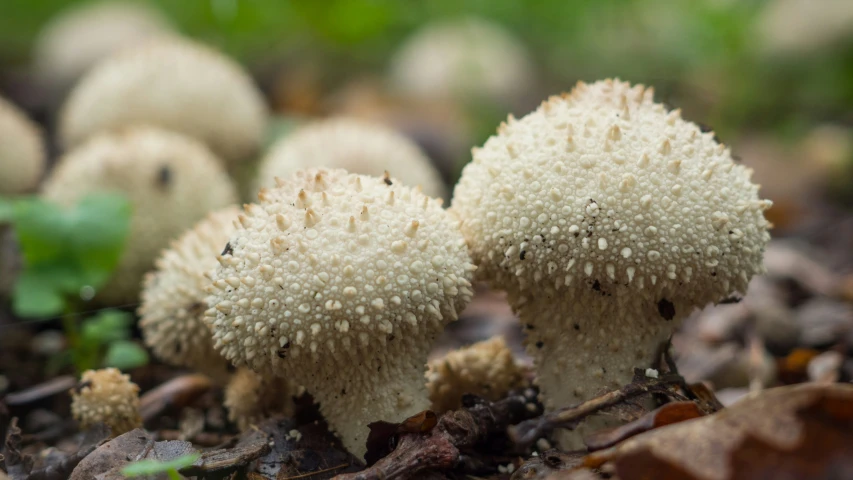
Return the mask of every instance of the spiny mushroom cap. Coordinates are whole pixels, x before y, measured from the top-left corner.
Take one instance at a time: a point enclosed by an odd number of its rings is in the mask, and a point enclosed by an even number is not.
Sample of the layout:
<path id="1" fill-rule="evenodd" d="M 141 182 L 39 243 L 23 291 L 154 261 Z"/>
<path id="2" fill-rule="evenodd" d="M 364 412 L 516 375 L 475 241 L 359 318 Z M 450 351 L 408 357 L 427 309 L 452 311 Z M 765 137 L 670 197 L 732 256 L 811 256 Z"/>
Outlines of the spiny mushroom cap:
<path id="1" fill-rule="evenodd" d="M 135 124 L 150 124 L 183 133 L 201 140 L 226 161 L 234 163 L 248 158 L 258 149 L 262 141 L 267 119 L 267 110 L 261 95 L 249 76 L 232 60 L 204 45 L 186 39 L 160 38 L 121 51 L 97 64 L 80 81 L 71 93 L 61 112 L 60 133 L 65 147 L 71 147 L 100 131 Z"/>
<path id="2" fill-rule="evenodd" d="M 447 322 L 454 320 L 472 296 L 470 279 L 474 269 L 456 220 L 440 207 L 442 203 L 392 179 L 350 174 L 343 170 L 306 170 L 259 194 L 260 205 L 247 205 L 239 227 L 225 247 L 210 290 L 208 320 L 213 326 L 215 347 L 236 365 L 246 365 L 265 376 L 286 375 L 307 389 L 320 404 L 321 412 L 349 451 L 360 457 L 364 454 L 369 422 L 380 420 L 399 422 L 430 407 L 423 374 L 429 349 Z"/>
<path id="3" fill-rule="evenodd" d="M 347 367 L 366 350 L 374 350 L 386 344 L 389 336 L 436 335 L 471 298 L 470 278 L 473 271 L 457 221 L 441 208 L 441 203 L 387 177 L 383 179 L 336 170 L 302 170 L 273 189 L 260 192 L 260 204 L 247 205 L 245 214 L 238 217 L 241 224 L 220 256 L 209 301 L 213 308 L 209 312 L 217 347 L 236 364 L 247 364 L 257 371 L 288 373 L 293 368 L 304 369 L 307 357 L 331 366 L 339 362 Z"/>
<path id="4" fill-rule="evenodd" d="M 34 56 L 35 69 L 39 77 L 50 87 L 61 88 L 69 86 L 100 60 L 124 48 L 135 45 L 155 36 L 172 34 L 173 27 L 162 13 L 143 3 L 127 1 L 99 1 L 80 5 L 75 5 L 52 18 L 40 32 L 36 41 Z"/>
<path id="5" fill-rule="evenodd" d="M 486 99 L 502 104 L 510 103 L 525 94 L 532 87 L 533 67 L 528 53 L 523 45 L 502 27 L 480 18 L 463 18 L 427 25 L 407 40 L 393 58 L 391 64 L 391 82 L 395 89 L 403 93 L 425 98 Z"/>
<path id="6" fill-rule="evenodd" d="M 139 410 L 140 406 L 138 393 L 140 388 L 131 381 L 129 375 L 124 375 L 116 368 L 108 368 L 97 370 L 88 370 L 83 373 L 80 382 L 80 386 L 71 390 L 72 401 L 71 408 L 73 416 L 84 430 L 96 423 L 103 422 L 109 426 L 113 437 L 117 436 L 142 426 L 142 421 Z"/>
<path id="7" fill-rule="evenodd" d="M 228 362 L 213 348 L 212 333 L 204 321 L 204 312 L 208 309 L 206 288 L 210 280 L 205 274 L 217 266 L 216 258 L 236 228 L 234 224 L 242 209 L 236 206 L 230 206 L 210 214 L 166 248 L 155 262 L 156 270 L 145 275 L 139 311 L 140 319 L 139 325 L 146 343 L 158 358 L 171 364 L 189 367 L 200 371 L 220 373 L 226 369 Z"/>
<path id="8" fill-rule="evenodd" d="M 117 192 L 126 196 L 133 207 L 129 236 L 118 267 L 112 278 L 96 296 L 97 301 L 107 304 L 131 303 L 137 301 L 144 273 L 152 268 L 155 259 L 163 248 L 211 211 L 237 202 L 235 187 L 218 160 L 205 146 L 193 139 L 179 134 L 148 127 L 136 127 L 97 136 L 64 156 L 43 185 L 43 197 L 70 208 L 87 195 L 98 192 Z"/>
<path id="9" fill-rule="evenodd" d="M 228 411 L 228 419 L 236 424 L 241 431 L 248 430 L 252 425 L 256 424 L 274 414 L 280 414 L 288 417 L 293 415 L 295 406 L 292 398 L 299 395 L 300 389 L 295 383 L 285 378 L 271 378 L 263 377 L 248 368 L 240 368 L 234 374 L 226 387 L 224 397 L 224 404 Z"/>
<path id="10" fill-rule="evenodd" d="M 665 298 L 699 306 L 722 299 L 733 291 L 744 292 L 752 275 L 762 270 L 762 253 L 769 236 L 763 212 L 772 203 L 758 198 L 758 186 L 750 182 L 750 170 L 733 162 L 729 149 L 715 141 L 713 133 L 703 133 L 697 125 L 681 119 L 679 110 L 670 112 L 653 101 L 653 89 L 606 79 L 587 86 L 580 82 L 569 95 L 550 98 L 532 113 L 517 121 L 512 118 L 474 154 L 473 162 L 466 166 L 454 193 L 452 209 L 462 221 L 462 228 L 482 276 L 498 287 L 524 294 L 543 287 L 572 299 L 611 294 L 618 301 L 636 297 L 655 303 Z"/>
<path id="11" fill-rule="evenodd" d="M 444 197 L 446 189 L 436 168 L 415 143 L 399 133 L 385 126 L 367 121 L 342 117 L 320 121 L 303 127 L 279 141 L 260 163 L 257 188 L 273 186 L 275 177 L 285 178 L 300 170 L 308 168 L 341 168 L 353 173 L 376 176 L 382 176 L 387 170 L 407 186 L 421 186 L 426 194 L 433 197 Z"/>
<path id="12" fill-rule="evenodd" d="M 23 193 L 35 187 L 40 179 L 45 166 L 45 153 L 40 130 L 22 111 L 12 104 L 0 97 L 0 195 L 5 195 Z"/>
<path id="13" fill-rule="evenodd" d="M 458 350 L 452 351 L 428 364 L 427 383 L 433 408 L 438 413 L 460 408 L 462 396 L 466 394 L 473 394 L 492 401 L 499 400 L 511 390 L 523 386 L 524 370 L 517 362 L 511 350 L 500 335 L 491 339 L 479 342 Z"/>

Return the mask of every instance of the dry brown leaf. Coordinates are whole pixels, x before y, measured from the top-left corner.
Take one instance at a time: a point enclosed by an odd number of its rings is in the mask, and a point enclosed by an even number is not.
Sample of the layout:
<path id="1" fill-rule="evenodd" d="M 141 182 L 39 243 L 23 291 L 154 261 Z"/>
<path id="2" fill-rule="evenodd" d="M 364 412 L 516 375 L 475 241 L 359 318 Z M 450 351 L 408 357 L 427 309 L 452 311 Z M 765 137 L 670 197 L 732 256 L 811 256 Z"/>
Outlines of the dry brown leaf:
<path id="1" fill-rule="evenodd" d="M 703 416 L 704 414 L 693 401 L 682 401 L 668 403 L 632 422 L 610 429 L 599 431 L 587 436 L 584 440 L 590 451 L 605 449 L 636 435 L 653 429 Z"/>
<path id="2" fill-rule="evenodd" d="M 593 453 L 586 457 L 585 466 L 595 468 L 609 465 L 622 480 L 654 478 L 659 480 L 680 479 L 703 480 L 826 478 L 850 478 L 853 473 L 853 386 L 841 384 L 803 384 L 770 389 L 749 397 L 716 414 L 656 429 L 633 437 L 610 449 Z"/>

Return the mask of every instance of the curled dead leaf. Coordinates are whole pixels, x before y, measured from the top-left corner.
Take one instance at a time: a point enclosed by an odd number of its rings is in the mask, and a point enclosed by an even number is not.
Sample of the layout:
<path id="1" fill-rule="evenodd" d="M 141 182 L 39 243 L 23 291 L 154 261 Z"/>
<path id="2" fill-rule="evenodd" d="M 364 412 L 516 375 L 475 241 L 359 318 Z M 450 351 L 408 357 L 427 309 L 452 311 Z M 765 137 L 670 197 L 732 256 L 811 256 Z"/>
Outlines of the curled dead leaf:
<path id="1" fill-rule="evenodd" d="M 583 464 L 588 468 L 610 467 L 621 480 L 641 479 L 653 471 L 656 479 L 726 480 L 766 478 L 781 479 L 807 478 L 811 479 L 853 478 L 853 386 L 841 384 L 801 384 L 770 389 L 748 397 L 721 412 L 649 431 L 628 439 L 609 449 L 595 452 L 587 456 Z"/>
<path id="2" fill-rule="evenodd" d="M 703 416 L 704 414 L 693 401 L 680 401 L 666 404 L 636 420 L 627 424 L 611 429 L 596 432 L 586 437 L 585 442 L 590 451 L 605 449 L 629 438 L 650 430 L 672 424 Z"/>

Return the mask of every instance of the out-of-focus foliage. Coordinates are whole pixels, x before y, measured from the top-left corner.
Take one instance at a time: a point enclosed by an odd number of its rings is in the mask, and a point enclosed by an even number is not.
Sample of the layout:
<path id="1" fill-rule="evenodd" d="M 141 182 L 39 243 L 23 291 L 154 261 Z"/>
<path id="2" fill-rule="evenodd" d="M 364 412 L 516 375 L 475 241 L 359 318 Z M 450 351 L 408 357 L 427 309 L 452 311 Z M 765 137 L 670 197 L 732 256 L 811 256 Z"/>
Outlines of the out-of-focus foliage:
<path id="1" fill-rule="evenodd" d="M 85 197 L 75 209 L 67 210 L 38 198 L 27 198 L 16 200 L 11 205 L 10 219 L 23 255 L 24 268 L 15 282 L 13 297 L 13 307 L 16 314 L 27 317 L 51 316 L 63 312 L 70 300 L 81 295 L 81 290 L 87 288 L 97 290 L 107 280 L 119 261 L 129 229 L 131 206 L 123 196 L 111 194 L 102 194 Z"/>

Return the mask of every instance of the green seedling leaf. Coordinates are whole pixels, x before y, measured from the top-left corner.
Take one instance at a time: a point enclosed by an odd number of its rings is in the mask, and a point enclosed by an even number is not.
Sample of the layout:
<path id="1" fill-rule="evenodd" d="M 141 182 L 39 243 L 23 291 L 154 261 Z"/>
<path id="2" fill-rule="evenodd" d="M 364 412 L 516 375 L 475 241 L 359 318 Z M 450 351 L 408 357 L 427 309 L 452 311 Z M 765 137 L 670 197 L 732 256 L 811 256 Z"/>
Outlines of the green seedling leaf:
<path id="1" fill-rule="evenodd" d="M 165 462 L 149 459 L 133 462 L 122 469 L 121 472 L 124 476 L 130 478 L 147 475 L 154 475 L 162 473 L 168 473 L 171 478 L 181 478 L 177 471 L 181 469 L 189 466 L 196 462 L 201 455 L 197 453 L 193 453 L 176 458 L 170 461 Z"/>
<path id="2" fill-rule="evenodd" d="M 85 321 L 82 328 L 81 336 L 83 344 L 94 344 L 99 346 L 118 341 L 125 340 L 130 337 L 130 328 L 133 322 L 132 314 L 118 310 L 103 310 Z"/>
<path id="3" fill-rule="evenodd" d="M 111 343 L 109 346 L 103 363 L 105 367 L 113 367 L 122 370 L 126 370 L 142 366 L 147 364 L 149 360 L 146 350 L 134 342 L 126 340 L 121 340 Z"/>
<path id="4" fill-rule="evenodd" d="M 30 270 L 24 270 L 16 280 L 13 290 L 13 310 L 16 315 L 23 317 L 48 317 L 61 313 L 65 304 L 64 298 L 60 291 L 55 285 L 52 278 L 42 272 Z"/>
<path id="5" fill-rule="evenodd" d="M 46 316 L 58 314 L 63 310 L 66 300 L 78 296 L 82 287 L 89 286 L 96 289 L 103 285 L 117 266 L 127 238 L 130 226 L 131 205 L 125 197 L 115 194 L 93 194 L 82 199 L 75 209 L 68 210 L 38 198 L 30 198 L 14 201 L 12 219 L 19 244 L 23 253 L 24 267 L 21 277 L 25 283 L 14 290 L 13 303 L 16 313 L 22 316 Z M 56 298 L 62 299 L 62 303 L 57 303 Z"/>

